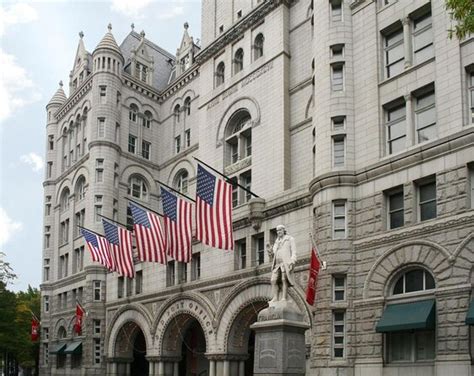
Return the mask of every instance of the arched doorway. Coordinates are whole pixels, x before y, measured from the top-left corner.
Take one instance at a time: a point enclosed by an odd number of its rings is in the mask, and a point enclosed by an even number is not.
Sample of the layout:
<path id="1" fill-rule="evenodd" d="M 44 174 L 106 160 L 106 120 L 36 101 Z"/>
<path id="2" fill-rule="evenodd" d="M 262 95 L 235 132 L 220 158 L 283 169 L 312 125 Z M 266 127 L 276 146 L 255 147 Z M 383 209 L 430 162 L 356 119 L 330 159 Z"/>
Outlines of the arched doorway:
<path id="1" fill-rule="evenodd" d="M 197 321 L 198 320 L 193 320 L 189 325 L 186 331 L 183 335 L 183 339 L 181 349 L 181 360 L 179 366 L 179 376 L 208 376 L 208 361 L 204 355 L 206 350 L 206 346 L 205 337 L 201 327 Z"/>
<path id="2" fill-rule="evenodd" d="M 119 375 L 124 374 L 124 375 L 129 374 L 135 376 L 149 376 L 149 364 L 146 358 L 147 352 L 147 346 L 145 336 L 141 328 L 134 322 L 126 322 L 119 331 L 116 342 L 116 349 L 115 353 L 116 357 L 127 359 L 130 360 L 126 363 L 119 365 L 118 370 Z M 127 367 L 129 362 L 129 372 L 128 372 L 122 368 Z"/>
<path id="3" fill-rule="evenodd" d="M 148 362 L 146 358 L 146 345 L 145 338 L 143 333 L 140 329 L 134 338 L 133 345 L 133 360 L 131 364 L 131 375 L 142 376 L 149 376 L 149 366 Z"/>

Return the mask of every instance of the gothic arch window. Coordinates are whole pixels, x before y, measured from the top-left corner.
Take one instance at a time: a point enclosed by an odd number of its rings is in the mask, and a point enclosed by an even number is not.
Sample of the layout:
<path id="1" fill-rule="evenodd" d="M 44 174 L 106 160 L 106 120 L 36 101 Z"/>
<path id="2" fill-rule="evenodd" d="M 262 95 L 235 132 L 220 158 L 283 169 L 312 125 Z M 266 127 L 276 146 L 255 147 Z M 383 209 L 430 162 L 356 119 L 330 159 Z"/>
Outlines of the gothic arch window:
<path id="1" fill-rule="evenodd" d="M 60 207 L 62 212 L 66 211 L 69 207 L 69 203 L 70 191 L 67 187 L 63 189 L 63 190 L 60 197 Z"/>
<path id="2" fill-rule="evenodd" d="M 174 108 L 173 112 L 175 117 L 175 122 L 179 122 L 180 120 L 180 110 L 181 112 L 180 106 L 178 103 Z"/>
<path id="3" fill-rule="evenodd" d="M 184 102 L 184 111 L 186 116 L 189 116 L 191 113 L 191 98 L 187 96 Z"/>
<path id="4" fill-rule="evenodd" d="M 426 270 L 421 268 L 417 268 L 415 269 L 411 269 L 405 272 L 397 278 L 393 286 L 392 293 L 393 295 L 397 295 L 420 291 L 430 290 L 435 288 L 435 283 L 434 279 L 430 273 Z"/>
<path id="5" fill-rule="evenodd" d="M 136 104 L 132 104 L 130 105 L 129 114 L 129 120 L 133 122 L 137 122 L 138 111 L 138 107 Z"/>
<path id="6" fill-rule="evenodd" d="M 255 37 L 253 49 L 254 49 L 254 60 L 256 60 L 261 57 L 263 56 L 264 41 L 264 37 L 262 33 L 260 33 Z"/>
<path id="7" fill-rule="evenodd" d="M 133 197 L 143 200 L 147 200 L 148 198 L 148 188 L 144 178 L 138 175 L 134 175 L 129 179 L 128 190 L 128 194 L 132 196 Z"/>
<path id="8" fill-rule="evenodd" d="M 81 200 L 85 198 L 86 192 L 86 181 L 84 177 L 85 176 L 80 176 L 76 184 L 75 196 L 76 200 L 80 201 Z"/>
<path id="9" fill-rule="evenodd" d="M 215 74 L 216 86 L 217 87 L 224 83 L 225 77 L 225 66 L 223 62 L 220 62 L 217 66 Z"/>
<path id="10" fill-rule="evenodd" d="M 244 53 L 242 48 L 239 48 L 236 52 L 234 56 L 234 62 L 233 60 L 234 66 L 234 74 L 235 74 L 243 70 L 243 63 Z"/>
<path id="11" fill-rule="evenodd" d="M 65 326 L 60 326 L 62 327 L 59 327 L 57 335 L 58 339 L 63 339 L 67 337 L 67 332 L 65 328 L 63 327 Z"/>
<path id="12" fill-rule="evenodd" d="M 150 111 L 145 111 L 144 114 L 143 121 L 143 125 L 144 127 L 149 129 L 151 126 L 151 122 L 153 117 Z"/>
<path id="13" fill-rule="evenodd" d="M 184 194 L 188 193 L 188 181 L 189 175 L 187 170 L 185 169 L 181 169 L 175 176 L 173 184 L 175 189 Z"/>

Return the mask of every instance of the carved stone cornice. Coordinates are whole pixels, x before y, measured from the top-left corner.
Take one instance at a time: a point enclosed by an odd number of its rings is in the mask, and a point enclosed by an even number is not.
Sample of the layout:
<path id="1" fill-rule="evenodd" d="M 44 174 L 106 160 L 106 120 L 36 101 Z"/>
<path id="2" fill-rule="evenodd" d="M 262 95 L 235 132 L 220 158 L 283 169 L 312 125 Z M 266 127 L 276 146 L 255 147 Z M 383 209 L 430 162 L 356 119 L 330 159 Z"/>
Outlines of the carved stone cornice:
<path id="1" fill-rule="evenodd" d="M 84 82 L 76 91 L 73 95 L 69 97 L 66 101 L 57 111 L 54 115 L 58 121 L 62 119 L 69 111 L 75 105 L 91 90 L 92 86 L 92 79 L 93 75 L 89 75 Z"/>
<path id="2" fill-rule="evenodd" d="M 268 0 L 263 2 L 256 8 L 232 27 L 220 36 L 213 42 L 199 53 L 195 58 L 197 63 L 202 64 L 219 53 L 225 46 L 235 41 L 247 30 L 263 20 L 268 14 L 282 4 L 284 4 L 288 6 L 291 1 L 279 0 Z"/>
<path id="3" fill-rule="evenodd" d="M 161 99 L 164 100 L 166 99 L 193 80 L 199 75 L 199 65 L 195 64 L 189 69 L 185 72 L 174 81 L 166 87 L 163 91 L 161 95 Z"/>
<path id="4" fill-rule="evenodd" d="M 126 72 L 122 72 L 122 76 L 124 84 L 135 91 L 152 99 L 153 100 L 158 101 L 160 97 L 159 92 L 152 87 L 137 79 Z"/>

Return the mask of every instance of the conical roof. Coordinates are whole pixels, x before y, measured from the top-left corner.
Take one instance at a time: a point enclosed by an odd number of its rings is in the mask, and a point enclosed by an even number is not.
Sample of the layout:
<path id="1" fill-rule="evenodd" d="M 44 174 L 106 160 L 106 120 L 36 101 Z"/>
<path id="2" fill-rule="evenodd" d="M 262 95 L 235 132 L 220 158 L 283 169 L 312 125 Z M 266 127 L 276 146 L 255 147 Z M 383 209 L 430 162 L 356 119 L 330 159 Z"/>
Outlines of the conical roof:
<path id="1" fill-rule="evenodd" d="M 116 52 L 121 55 L 121 51 L 116 41 L 111 32 L 112 28 L 111 24 L 108 25 L 108 30 L 109 30 L 104 36 L 97 46 L 96 45 L 95 52 L 99 49 L 107 49 L 112 50 Z"/>
<path id="2" fill-rule="evenodd" d="M 49 102 L 47 106 L 55 104 L 60 105 L 62 105 L 67 99 L 67 98 L 62 87 L 63 87 L 63 84 L 61 80 L 59 83 L 59 87 L 58 89 Z"/>

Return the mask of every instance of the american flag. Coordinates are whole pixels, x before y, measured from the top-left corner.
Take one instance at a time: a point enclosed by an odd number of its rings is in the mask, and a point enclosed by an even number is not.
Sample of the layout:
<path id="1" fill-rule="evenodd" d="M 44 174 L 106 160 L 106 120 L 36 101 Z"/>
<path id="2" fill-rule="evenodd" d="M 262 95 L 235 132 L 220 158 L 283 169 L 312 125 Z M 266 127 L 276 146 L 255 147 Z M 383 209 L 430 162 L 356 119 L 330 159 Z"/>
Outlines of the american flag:
<path id="1" fill-rule="evenodd" d="M 191 245 L 192 237 L 192 207 L 191 203 L 179 198 L 165 189 L 161 188 L 164 219 L 166 238 L 165 242 L 168 255 L 181 262 L 190 262 L 192 253 Z"/>
<path id="2" fill-rule="evenodd" d="M 198 165 L 196 203 L 196 237 L 204 244 L 217 248 L 227 250 L 233 250 L 234 244 L 233 240 L 232 219 L 232 185 L 221 179 L 218 179 L 199 164 Z"/>
<path id="3" fill-rule="evenodd" d="M 92 260 L 99 263 L 107 268 L 112 271 L 116 270 L 116 265 L 114 260 L 110 252 L 108 243 L 106 239 L 102 236 L 100 236 L 86 229 L 81 228 L 81 232 L 91 253 Z"/>
<path id="4" fill-rule="evenodd" d="M 134 229 L 136 237 L 139 260 L 142 261 L 158 262 L 166 265 L 165 240 L 163 230 L 158 215 L 145 210 L 130 201 L 129 206 L 131 210 L 134 223 Z"/>
<path id="5" fill-rule="evenodd" d="M 132 236 L 131 232 L 114 224 L 102 219 L 105 235 L 106 238 L 109 244 L 109 248 L 116 263 L 117 270 L 120 275 L 130 277 L 128 278 L 133 278 L 135 273 L 132 255 Z"/>

